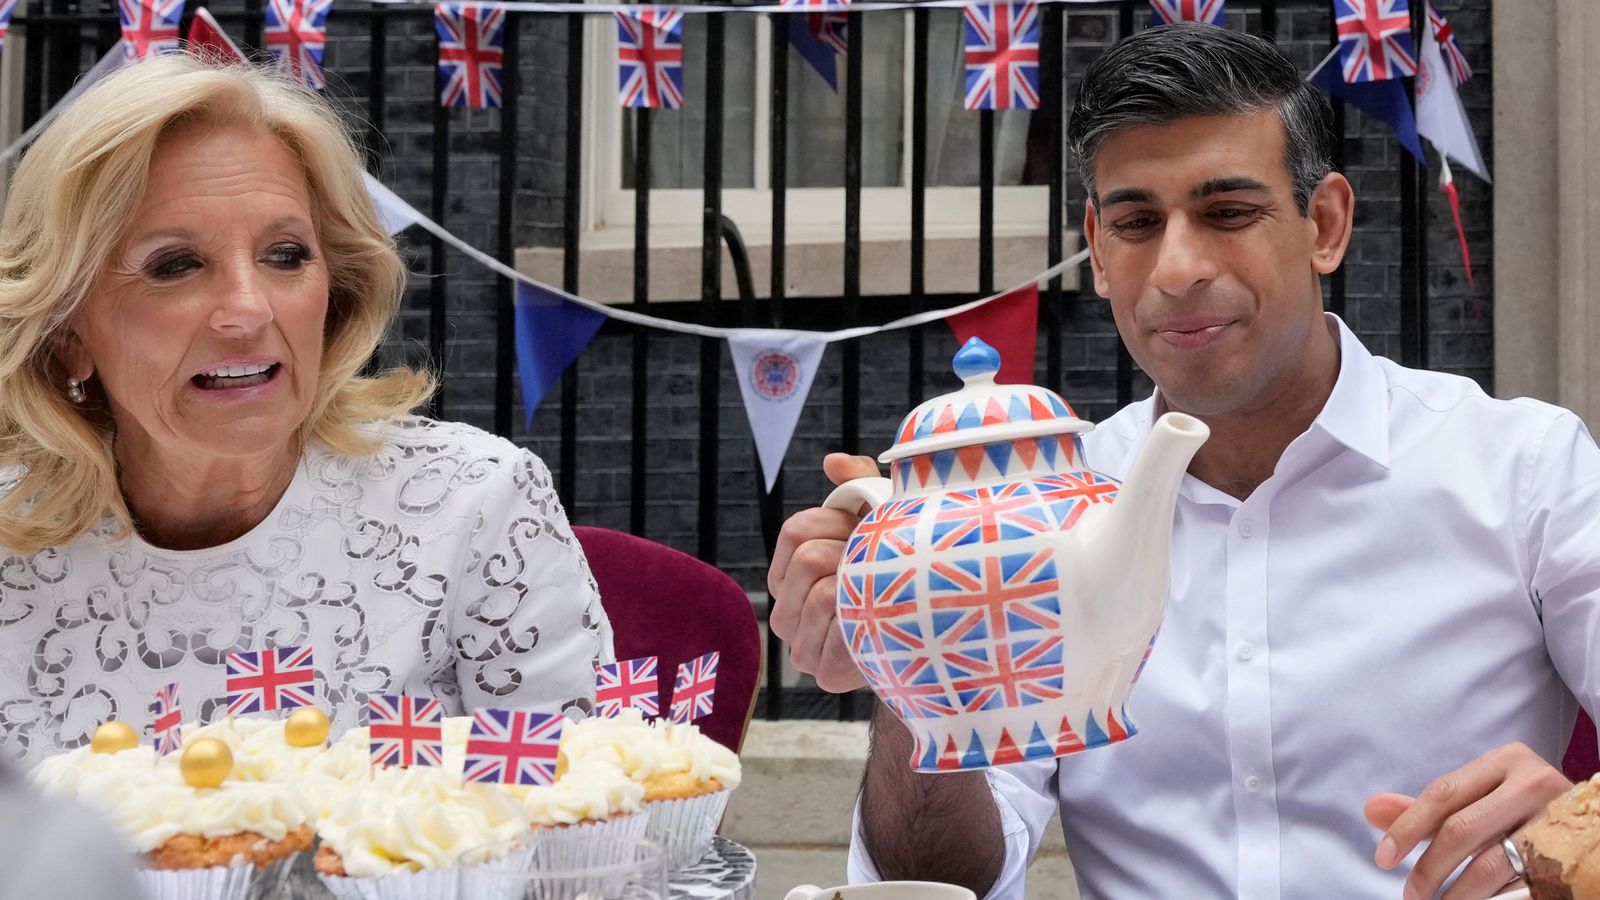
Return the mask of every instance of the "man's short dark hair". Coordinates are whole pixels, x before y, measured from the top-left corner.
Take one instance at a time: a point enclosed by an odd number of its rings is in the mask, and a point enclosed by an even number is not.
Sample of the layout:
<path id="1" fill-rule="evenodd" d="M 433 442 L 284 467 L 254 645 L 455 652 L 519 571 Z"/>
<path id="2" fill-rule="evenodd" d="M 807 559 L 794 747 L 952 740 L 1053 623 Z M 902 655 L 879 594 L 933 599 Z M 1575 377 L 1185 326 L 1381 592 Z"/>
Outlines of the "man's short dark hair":
<path id="1" fill-rule="evenodd" d="M 1284 162 L 1291 175 L 1295 200 L 1302 216 L 1307 212 L 1310 195 L 1331 170 L 1331 107 L 1326 99 L 1269 40 L 1209 25 L 1190 23 L 1147 29 L 1120 41 L 1096 59 L 1086 70 L 1068 126 L 1067 139 L 1076 156 L 1082 182 L 1096 208 L 1100 204 L 1092 170 L 1098 151 L 1110 134 L 1128 125 L 1162 125 L 1193 116 L 1246 115 L 1275 108 L 1284 124 L 1286 137 Z"/>

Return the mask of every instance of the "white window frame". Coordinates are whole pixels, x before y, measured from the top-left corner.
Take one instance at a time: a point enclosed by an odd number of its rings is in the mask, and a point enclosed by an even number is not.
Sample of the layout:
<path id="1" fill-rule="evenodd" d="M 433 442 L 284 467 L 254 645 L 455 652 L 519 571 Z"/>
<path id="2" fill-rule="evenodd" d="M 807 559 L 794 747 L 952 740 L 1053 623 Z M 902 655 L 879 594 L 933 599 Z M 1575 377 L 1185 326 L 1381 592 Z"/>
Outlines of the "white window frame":
<path id="1" fill-rule="evenodd" d="M 597 247 L 632 246 L 636 195 L 623 187 L 622 133 L 624 112 L 617 100 L 617 32 L 613 17 L 588 17 L 585 29 L 585 100 L 583 137 L 585 182 L 582 213 L 587 242 Z M 751 147 L 754 163 L 754 188 L 723 188 L 722 211 L 736 223 L 748 244 L 770 244 L 771 206 L 767 159 L 772 17 L 760 15 L 756 32 L 755 132 Z M 789 188 L 786 192 L 786 238 L 789 243 L 838 242 L 845 222 L 843 188 Z M 650 193 L 650 242 L 653 247 L 697 246 L 701 240 L 703 193 L 700 189 L 652 189 Z M 902 155 L 902 187 L 864 187 L 861 192 L 861 225 L 863 241 L 904 241 L 910 233 L 910 149 Z M 1048 228 L 1048 185 L 995 187 L 994 226 L 996 237 L 1044 236 Z M 978 237 L 979 187 L 927 187 L 926 192 L 926 234 L 929 239 Z M 914 38 L 910 11 L 903 11 L 906 62 L 903 119 L 909 136 L 913 82 L 910 63 Z M 703 65 L 703 61 L 688 59 L 685 65 Z M 885 11 L 873 16 L 896 15 Z"/>

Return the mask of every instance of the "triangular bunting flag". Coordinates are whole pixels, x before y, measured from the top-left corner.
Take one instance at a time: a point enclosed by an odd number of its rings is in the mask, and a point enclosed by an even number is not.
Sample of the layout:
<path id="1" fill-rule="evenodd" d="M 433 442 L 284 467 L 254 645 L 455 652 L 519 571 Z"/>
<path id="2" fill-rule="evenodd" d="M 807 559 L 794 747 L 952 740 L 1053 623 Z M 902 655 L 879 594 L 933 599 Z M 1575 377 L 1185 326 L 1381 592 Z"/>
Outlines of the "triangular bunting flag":
<path id="1" fill-rule="evenodd" d="M 129 61 L 141 61 L 151 56 L 178 51 L 179 47 L 179 24 L 185 0 L 118 0 L 118 8 L 122 31 L 122 45 Z"/>
<path id="2" fill-rule="evenodd" d="M 767 490 L 772 490 L 827 343 L 814 333 L 758 329 L 733 331 L 728 341 Z"/>
<path id="3" fill-rule="evenodd" d="M 848 15 L 843 11 L 849 4 L 843 0 L 825 0 L 819 3 L 808 0 L 780 0 L 783 6 L 804 7 L 815 11 L 786 15 L 789 41 L 795 49 L 819 74 L 834 91 L 838 92 L 838 59 L 848 52 Z"/>
<path id="4" fill-rule="evenodd" d="M 289 74 L 296 80 L 313 89 L 322 89 L 326 82 L 322 67 L 326 42 L 326 26 L 332 0 L 268 0 L 264 16 L 264 41 L 279 70 Z"/>
<path id="5" fill-rule="evenodd" d="M 1351 104 L 1385 122 L 1393 129 L 1399 142 L 1420 161 L 1426 162 L 1417 131 L 1416 121 L 1401 79 L 1391 79 L 1350 84 L 1345 81 L 1340 69 L 1337 49 L 1329 53 L 1308 78 L 1310 82 L 1335 98 Z"/>
<path id="6" fill-rule="evenodd" d="M 1150 0 L 1152 11 L 1152 25 L 1167 25 L 1182 22 L 1197 22 L 1226 27 L 1226 0 Z"/>
<path id="7" fill-rule="evenodd" d="M 1034 384 L 1034 374 L 1039 292 L 1037 284 L 1027 284 L 974 309 L 946 318 L 959 343 L 964 344 L 973 337 L 979 337 L 1000 352 L 1001 364 L 996 381 L 1007 384 Z"/>
<path id="8" fill-rule="evenodd" d="M 363 173 L 363 179 L 377 212 L 391 235 L 396 234 L 421 221 L 423 217 L 421 213 L 401 199 L 385 185 L 370 174 Z"/>
<path id="9" fill-rule="evenodd" d="M 682 35 L 683 13 L 675 7 L 654 7 L 640 6 L 614 12 L 618 27 L 619 100 L 623 107 L 676 109 L 683 107 L 684 52 Z"/>
<path id="10" fill-rule="evenodd" d="M 6 37 L 8 37 L 9 26 L 18 0 L 0 0 L 0 46 L 2 46 Z"/>
<path id="11" fill-rule="evenodd" d="M 1419 70 L 1415 82 L 1416 103 L 1415 107 L 1416 127 L 1419 134 L 1429 140 L 1440 153 L 1450 156 L 1487 183 L 1492 181 L 1464 108 L 1456 91 L 1454 81 L 1431 30 L 1425 30 Z"/>
<path id="12" fill-rule="evenodd" d="M 534 413 L 545 394 L 584 351 L 606 319 L 606 315 L 529 284 L 516 284 L 515 331 L 518 365 L 526 420 L 525 425 L 531 424 Z"/>
<path id="13" fill-rule="evenodd" d="M 246 61 L 246 57 L 221 28 L 205 7 L 196 10 L 185 40 L 187 49 L 196 55 L 226 63 Z"/>

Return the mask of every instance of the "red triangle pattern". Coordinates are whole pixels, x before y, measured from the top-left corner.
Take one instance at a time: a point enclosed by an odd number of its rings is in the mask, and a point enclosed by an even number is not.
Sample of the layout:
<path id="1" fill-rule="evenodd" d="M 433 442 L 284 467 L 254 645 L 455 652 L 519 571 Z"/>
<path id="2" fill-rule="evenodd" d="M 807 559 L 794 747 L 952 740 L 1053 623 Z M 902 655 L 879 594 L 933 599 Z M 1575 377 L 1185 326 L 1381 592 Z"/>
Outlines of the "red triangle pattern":
<path id="1" fill-rule="evenodd" d="M 912 465 L 918 481 L 919 487 L 925 487 L 933 471 L 933 465 L 930 454 L 923 454 L 912 457 Z"/>
<path id="2" fill-rule="evenodd" d="M 997 765 L 1003 765 L 1023 761 L 1024 755 L 1012 739 L 1007 730 L 1002 729 L 999 741 L 990 764 Z"/>
<path id="3" fill-rule="evenodd" d="M 933 431 L 934 434 L 939 434 L 948 433 L 956 430 L 957 422 L 950 406 L 944 407 L 936 421 Z"/>
<path id="4" fill-rule="evenodd" d="M 937 761 L 937 767 L 942 770 L 956 770 L 961 768 L 960 756 L 952 735 L 947 737 L 946 744 Z"/>
<path id="5" fill-rule="evenodd" d="M 994 398 L 990 398 L 987 402 L 982 425 L 988 425 L 1004 423 L 1008 421 L 1008 417 L 1002 407 L 998 404 Z"/>
<path id="6" fill-rule="evenodd" d="M 971 445 L 957 449 L 957 456 L 969 478 L 976 479 L 981 471 L 985 457 L 983 445 Z"/>
<path id="7" fill-rule="evenodd" d="M 1085 749 L 1085 744 L 1072 728 L 1067 717 L 1063 717 L 1059 732 L 1055 751 L 1057 755 L 1081 751 Z"/>
<path id="8" fill-rule="evenodd" d="M 1025 469 L 1029 470 L 1033 468 L 1038 452 L 1036 440 L 1031 438 L 1017 440 L 1013 444 L 1013 449 L 1022 461 Z"/>
<path id="9" fill-rule="evenodd" d="M 1126 740 L 1129 735 L 1125 728 L 1116 717 L 1113 711 L 1108 708 L 1106 717 L 1107 725 L 1107 731 L 1110 743 L 1114 743 Z"/>
<path id="10" fill-rule="evenodd" d="M 1034 396 L 1030 395 L 1028 399 L 1032 419 L 1036 421 L 1053 419 L 1056 415 L 1040 400 Z"/>

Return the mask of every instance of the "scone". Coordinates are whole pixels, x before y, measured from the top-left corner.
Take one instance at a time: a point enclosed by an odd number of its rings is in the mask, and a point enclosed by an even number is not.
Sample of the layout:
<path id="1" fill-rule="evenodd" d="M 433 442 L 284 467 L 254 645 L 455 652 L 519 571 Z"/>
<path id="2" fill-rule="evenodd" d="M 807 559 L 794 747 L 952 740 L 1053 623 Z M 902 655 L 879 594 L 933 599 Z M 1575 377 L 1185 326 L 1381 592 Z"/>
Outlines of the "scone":
<path id="1" fill-rule="evenodd" d="M 1581 782 L 1566 794 L 1551 802 L 1543 817 L 1524 828 L 1520 841 L 1532 900 L 1600 900 L 1600 774 L 1588 781 Z"/>

